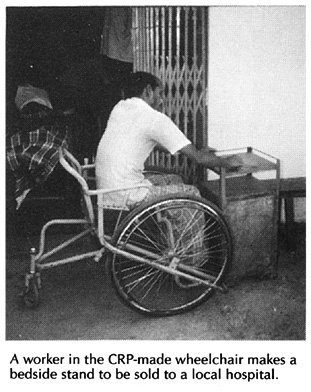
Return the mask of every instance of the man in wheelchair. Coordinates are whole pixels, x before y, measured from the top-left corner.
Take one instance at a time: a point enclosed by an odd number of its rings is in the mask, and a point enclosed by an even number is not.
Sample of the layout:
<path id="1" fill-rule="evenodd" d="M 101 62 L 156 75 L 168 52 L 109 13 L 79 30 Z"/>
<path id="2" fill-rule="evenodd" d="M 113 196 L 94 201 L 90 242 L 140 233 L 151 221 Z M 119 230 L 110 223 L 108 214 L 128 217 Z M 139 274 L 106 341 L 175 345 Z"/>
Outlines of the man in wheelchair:
<path id="1" fill-rule="evenodd" d="M 198 189 L 191 185 L 184 184 L 180 176 L 174 175 L 156 175 L 144 174 L 144 164 L 153 149 L 157 146 L 168 151 L 173 155 L 179 153 L 183 154 L 198 164 L 208 168 L 217 167 L 223 167 L 231 169 L 242 164 L 235 158 L 220 158 L 215 155 L 215 150 L 207 148 L 198 150 L 167 115 L 158 111 L 163 103 L 162 98 L 163 87 L 161 81 L 152 74 L 144 72 L 136 72 L 131 75 L 124 88 L 125 98 L 118 103 L 113 109 L 108 120 L 107 126 L 98 146 L 95 165 L 97 184 L 97 189 L 121 189 L 125 187 L 145 185 L 149 188 L 141 188 L 130 193 L 127 200 L 128 205 L 133 206 L 142 202 L 152 200 L 158 196 L 179 193 L 200 196 Z M 124 194 L 120 193 L 110 194 L 111 202 L 114 206 L 124 202 Z"/>
<path id="2" fill-rule="evenodd" d="M 241 163 L 235 160 L 224 159 L 216 156 L 213 149 L 198 150 L 168 116 L 159 111 L 162 104 L 162 96 L 163 88 L 160 80 L 151 74 L 143 72 L 137 72 L 132 74 L 125 87 L 125 99 L 120 101 L 114 108 L 108 120 L 107 127 L 101 139 L 98 147 L 95 165 L 97 185 L 97 189 L 121 189 L 126 187 L 147 185 L 146 187 L 124 192 L 114 192 L 106 196 L 105 202 L 115 207 L 125 205 L 130 209 L 144 202 L 150 202 L 156 200 L 161 196 L 177 194 L 200 197 L 200 193 L 196 186 L 185 184 L 180 176 L 173 174 L 156 174 L 144 173 L 144 164 L 154 147 L 159 146 L 172 154 L 180 153 L 185 155 L 196 163 L 210 168 L 214 166 L 231 168 Z M 200 253 L 203 241 L 204 215 L 198 211 L 194 212 L 186 208 L 171 211 L 161 218 L 163 223 L 170 224 L 172 242 L 188 248 L 193 256 L 188 258 L 188 264 L 194 264 L 198 261 L 195 255 Z M 183 234 L 186 226 L 189 221 L 195 221 L 187 235 Z"/>

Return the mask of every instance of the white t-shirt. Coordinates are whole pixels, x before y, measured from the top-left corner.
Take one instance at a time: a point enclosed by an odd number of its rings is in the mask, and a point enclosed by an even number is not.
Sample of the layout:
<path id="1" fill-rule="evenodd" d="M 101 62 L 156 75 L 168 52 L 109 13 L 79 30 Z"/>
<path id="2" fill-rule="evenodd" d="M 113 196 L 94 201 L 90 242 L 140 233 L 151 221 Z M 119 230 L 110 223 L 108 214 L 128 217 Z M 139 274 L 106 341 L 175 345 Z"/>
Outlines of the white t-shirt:
<path id="1" fill-rule="evenodd" d="M 109 118 L 105 132 L 102 137 L 98 146 L 95 165 L 96 171 L 97 189 L 104 189 L 115 188 L 119 189 L 130 186 L 134 186 L 142 184 L 151 185 L 143 176 L 144 164 L 146 160 L 156 145 L 160 145 L 173 154 L 191 143 L 188 138 L 184 135 L 168 116 L 155 110 L 142 99 L 134 97 L 126 100 L 121 100 L 113 109 Z M 128 203 L 135 203 L 143 199 L 148 190 L 144 188 L 137 191 L 131 191 L 130 198 Z M 123 204 L 124 196 L 117 193 L 110 196 L 111 202 L 117 205 Z"/>

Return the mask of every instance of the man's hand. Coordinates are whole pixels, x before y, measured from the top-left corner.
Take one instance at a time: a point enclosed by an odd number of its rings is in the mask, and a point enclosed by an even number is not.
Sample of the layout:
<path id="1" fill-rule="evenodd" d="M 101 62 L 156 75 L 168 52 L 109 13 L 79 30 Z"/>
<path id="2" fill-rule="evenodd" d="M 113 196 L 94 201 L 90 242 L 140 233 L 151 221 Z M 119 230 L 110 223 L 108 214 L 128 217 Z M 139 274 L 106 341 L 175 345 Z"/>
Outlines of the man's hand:
<path id="1" fill-rule="evenodd" d="M 200 152 L 210 154 L 214 154 L 218 151 L 216 149 L 208 146 L 206 147 L 205 147 L 201 149 L 200 148 Z"/>
<path id="2" fill-rule="evenodd" d="M 230 171 L 237 171 L 243 166 L 243 162 L 241 158 L 235 155 L 231 155 L 222 158 L 222 162 L 221 166 L 224 167 Z"/>
<path id="3" fill-rule="evenodd" d="M 225 157 L 218 156 L 215 154 L 216 150 L 212 148 L 208 147 L 203 149 L 197 150 L 195 146 L 190 143 L 179 151 L 184 154 L 189 158 L 196 162 L 198 164 L 211 169 L 218 167 L 223 167 L 231 171 L 237 171 L 243 164 L 241 159 L 234 155 L 229 156 Z"/>

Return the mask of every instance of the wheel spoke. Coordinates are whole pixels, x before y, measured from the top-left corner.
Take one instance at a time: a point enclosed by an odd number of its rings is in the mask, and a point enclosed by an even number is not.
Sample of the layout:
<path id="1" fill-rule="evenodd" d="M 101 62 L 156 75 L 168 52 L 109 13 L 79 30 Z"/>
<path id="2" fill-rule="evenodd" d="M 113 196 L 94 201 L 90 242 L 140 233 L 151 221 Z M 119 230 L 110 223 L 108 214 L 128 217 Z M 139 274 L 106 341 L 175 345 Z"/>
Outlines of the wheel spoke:
<path id="1" fill-rule="evenodd" d="M 157 274 L 154 275 L 153 283 L 151 278 L 149 282 L 147 283 L 149 283 L 149 287 L 148 289 L 143 296 L 142 299 L 145 299 L 151 291 L 154 286 L 160 279 L 163 273 L 164 272 L 158 271 L 157 270 Z M 148 286 L 146 285 L 146 283 L 144 287 Z"/>
<path id="2" fill-rule="evenodd" d="M 145 274 L 139 278 L 129 283 L 124 286 L 126 289 L 130 287 L 130 290 L 127 290 L 129 294 L 139 283 L 140 283 L 145 280 L 149 278 L 158 272 L 157 270 L 153 270 L 151 267 L 148 271 L 149 272 Z"/>
<path id="3" fill-rule="evenodd" d="M 139 243 L 139 238 L 142 239 L 144 239 L 148 241 L 152 246 L 150 246 L 148 247 L 147 244 L 143 243 L 145 244 L 143 245 L 150 249 L 156 249 L 161 252 L 163 251 L 156 242 L 156 239 L 152 239 L 150 234 L 145 231 L 144 231 L 140 228 L 138 228 L 138 232 L 142 234 L 135 233 L 135 236 L 138 237 L 138 240 L 137 240 Z"/>
<path id="4" fill-rule="evenodd" d="M 187 223 L 179 237 L 179 238 L 176 244 L 176 249 L 177 249 L 181 242 L 184 236 L 187 231 L 187 230 L 191 230 L 192 232 L 192 228 L 196 226 L 194 225 L 197 225 L 199 220 L 201 219 L 201 215 L 199 212 L 198 216 L 199 215 L 195 222 L 194 219 L 194 215 L 196 214 L 192 214 L 192 216 L 190 220 Z"/>
<path id="5" fill-rule="evenodd" d="M 137 276 L 137 275 L 153 269 L 149 266 L 144 264 L 139 264 L 136 269 L 135 271 L 131 270 L 130 273 L 126 274 L 123 273 L 129 271 L 129 269 L 122 269 L 122 274 L 122 278 L 125 280 L 129 280 L 127 279 L 134 277 L 132 276 Z M 121 272 L 117 272 L 117 273 L 121 273 Z"/>

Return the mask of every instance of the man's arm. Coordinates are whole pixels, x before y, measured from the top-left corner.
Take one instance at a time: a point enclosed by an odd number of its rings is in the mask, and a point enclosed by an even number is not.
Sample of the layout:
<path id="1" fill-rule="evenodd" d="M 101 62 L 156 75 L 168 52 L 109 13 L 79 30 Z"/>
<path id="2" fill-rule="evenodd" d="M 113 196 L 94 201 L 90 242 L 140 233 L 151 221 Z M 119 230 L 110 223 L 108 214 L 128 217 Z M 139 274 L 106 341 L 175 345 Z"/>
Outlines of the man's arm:
<path id="1" fill-rule="evenodd" d="M 241 161 L 235 157 L 226 158 L 222 158 L 215 155 L 215 149 L 205 148 L 199 151 L 193 144 L 189 144 L 180 150 L 181 153 L 186 155 L 189 158 L 194 161 L 198 164 L 208 168 L 223 167 L 229 169 L 237 168 L 243 165 Z"/>

